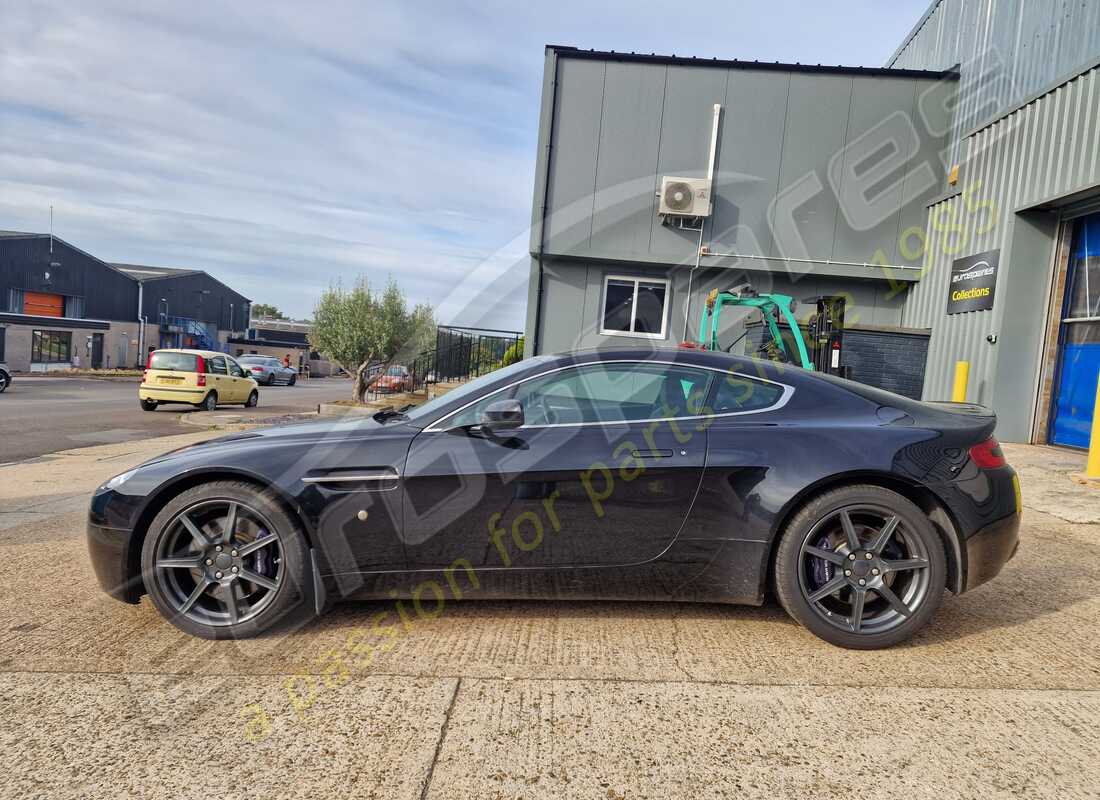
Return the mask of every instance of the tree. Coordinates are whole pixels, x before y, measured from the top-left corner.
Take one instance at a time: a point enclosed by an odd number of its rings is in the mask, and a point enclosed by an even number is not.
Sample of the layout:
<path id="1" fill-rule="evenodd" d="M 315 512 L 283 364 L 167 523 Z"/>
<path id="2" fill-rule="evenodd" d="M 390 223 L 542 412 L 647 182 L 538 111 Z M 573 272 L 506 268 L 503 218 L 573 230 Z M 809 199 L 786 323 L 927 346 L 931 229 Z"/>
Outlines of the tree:
<path id="1" fill-rule="evenodd" d="M 520 337 L 515 343 L 506 349 L 502 357 L 501 367 L 506 366 L 522 360 L 524 353 L 524 338 Z"/>
<path id="2" fill-rule="evenodd" d="M 251 314 L 253 318 L 263 318 L 283 320 L 288 319 L 276 306 L 270 304 L 260 303 L 253 303 L 251 306 Z"/>
<path id="3" fill-rule="evenodd" d="M 417 304 L 410 315 L 410 319 L 407 345 L 411 353 L 418 354 L 435 348 L 437 341 L 437 324 L 432 306 L 428 304 Z"/>
<path id="4" fill-rule="evenodd" d="M 313 325 L 309 335 L 310 346 L 354 375 L 353 397 L 361 403 L 367 387 L 366 372 L 372 363 L 383 359 L 385 338 L 380 319 L 378 302 L 371 292 L 366 279 L 362 277 L 350 291 L 338 285 L 329 288 L 322 295 L 315 308 Z"/>
<path id="5" fill-rule="evenodd" d="M 406 310 L 406 302 L 403 294 L 395 281 L 391 277 L 380 299 L 378 312 L 383 340 L 383 348 L 384 358 L 388 360 L 398 353 L 408 338 L 408 328 L 409 316 Z"/>
<path id="6" fill-rule="evenodd" d="M 357 402 L 362 402 L 368 385 L 368 371 L 372 364 L 390 364 L 398 357 L 411 358 L 435 344 L 435 317 L 429 305 L 418 305 L 409 313 L 404 295 L 391 278 L 381 296 L 373 295 L 365 278 L 361 278 L 349 292 L 338 285 L 330 288 L 323 293 L 315 309 L 313 328 L 309 336 L 310 346 L 354 375 L 353 395 Z"/>

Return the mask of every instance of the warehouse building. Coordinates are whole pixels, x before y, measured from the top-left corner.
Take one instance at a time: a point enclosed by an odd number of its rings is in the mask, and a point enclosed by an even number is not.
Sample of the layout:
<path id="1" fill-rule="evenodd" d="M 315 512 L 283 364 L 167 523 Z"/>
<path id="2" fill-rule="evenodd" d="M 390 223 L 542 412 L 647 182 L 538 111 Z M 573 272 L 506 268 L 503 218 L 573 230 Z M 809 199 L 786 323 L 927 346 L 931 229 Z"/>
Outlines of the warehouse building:
<path id="1" fill-rule="evenodd" d="M 956 361 L 970 363 L 967 399 L 995 407 L 1003 440 L 1086 444 L 1100 357 L 1100 4 L 1026 0 L 995 4 L 970 0 L 936 0 L 883 68 L 833 67 L 598 52 L 551 46 L 546 55 L 533 214 L 526 342 L 528 354 L 605 345 L 673 345 L 692 338 L 708 292 L 743 284 L 803 300 L 797 315 L 807 323 L 817 298 L 843 299 L 841 368 L 856 379 L 929 400 L 951 397 Z M 754 342 L 751 320 L 735 319 Z"/>
<path id="2" fill-rule="evenodd" d="M 230 338 L 247 329 L 250 316 L 250 300 L 201 270 L 168 268 L 131 264 L 112 264 L 119 270 L 138 283 L 139 302 L 142 318 L 156 326 L 156 340 L 147 343 L 162 348 L 190 348 L 228 352 L 227 345 Z"/>
<path id="3" fill-rule="evenodd" d="M 0 360 L 13 370 L 34 372 L 80 367 L 101 369 L 142 366 L 148 347 L 190 347 L 226 351 L 228 340 L 248 328 L 250 301 L 202 271 L 109 264 L 50 234 L 0 231 Z"/>
<path id="4" fill-rule="evenodd" d="M 309 321 L 259 317 L 251 320 L 246 336 L 229 339 L 230 352 L 238 356 L 254 354 L 268 356 L 284 360 L 289 357 L 291 364 L 302 373 L 315 377 L 324 377 L 332 375 L 338 370 L 337 366 L 312 349 L 308 340 L 313 324 Z"/>

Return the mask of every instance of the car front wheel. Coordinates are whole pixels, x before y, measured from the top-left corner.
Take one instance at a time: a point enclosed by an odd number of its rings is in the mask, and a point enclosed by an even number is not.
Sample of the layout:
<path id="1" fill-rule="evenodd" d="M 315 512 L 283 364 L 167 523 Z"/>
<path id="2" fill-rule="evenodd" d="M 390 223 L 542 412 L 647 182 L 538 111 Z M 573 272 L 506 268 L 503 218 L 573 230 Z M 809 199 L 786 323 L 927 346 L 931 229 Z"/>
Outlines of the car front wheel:
<path id="1" fill-rule="evenodd" d="M 158 406 L 157 401 L 144 399 L 140 399 L 140 405 L 142 410 L 151 412 L 156 410 Z"/>
<path id="2" fill-rule="evenodd" d="M 233 481 L 219 481 L 191 488 L 170 501 L 153 520 L 143 545 L 141 564 L 146 589 L 160 614 L 181 630 L 207 639 L 248 638 L 269 629 L 278 622 L 309 618 L 310 611 L 305 590 L 307 578 L 307 549 L 298 524 L 278 502 L 252 484 Z"/>
<path id="3" fill-rule="evenodd" d="M 245 404 L 245 407 L 252 408 L 256 407 L 258 404 L 259 393 L 255 390 L 252 390 Z"/>
<path id="4" fill-rule="evenodd" d="M 879 486 L 857 485 L 829 491 L 811 500 L 797 512 L 782 534 L 775 561 L 775 585 L 780 602 L 790 615 L 817 636 L 838 646 L 856 649 L 884 648 L 906 640 L 926 624 L 940 604 L 945 586 L 946 558 L 940 537 L 923 511 L 905 497 Z"/>

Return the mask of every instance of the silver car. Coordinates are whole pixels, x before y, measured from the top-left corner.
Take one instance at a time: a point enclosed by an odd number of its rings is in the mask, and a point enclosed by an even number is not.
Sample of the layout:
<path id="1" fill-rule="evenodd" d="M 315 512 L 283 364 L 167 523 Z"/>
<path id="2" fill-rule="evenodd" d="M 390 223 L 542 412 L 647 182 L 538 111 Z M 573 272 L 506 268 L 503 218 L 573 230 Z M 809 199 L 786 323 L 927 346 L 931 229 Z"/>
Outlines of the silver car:
<path id="1" fill-rule="evenodd" d="M 237 358 L 238 363 L 261 385 L 269 386 L 277 384 L 283 384 L 292 386 L 296 383 L 297 371 L 293 368 L 284 366 L 283 362 L 276 358 L 258 355 L 244 355 Z"/>

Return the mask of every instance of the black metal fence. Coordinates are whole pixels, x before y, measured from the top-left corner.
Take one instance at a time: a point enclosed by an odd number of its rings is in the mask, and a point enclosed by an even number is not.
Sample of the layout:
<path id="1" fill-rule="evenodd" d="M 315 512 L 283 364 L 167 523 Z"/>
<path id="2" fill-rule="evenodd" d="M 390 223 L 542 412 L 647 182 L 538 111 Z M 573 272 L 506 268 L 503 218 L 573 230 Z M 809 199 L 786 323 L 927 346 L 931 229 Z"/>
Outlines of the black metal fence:
<path id="1" fill-rule="evenodd" d="M 438 326 L 435 347 L 403 362 L 399 359 L 386 363 L 377 364 L 368 376 L 368 390 L 364 399 L 369 402 L 400 393 L 425 393 L 432 384 L 460 382 L 489 373 L 501 367 L 510 348 L 521 347 L 522 332 L 452 326 Z"/>

